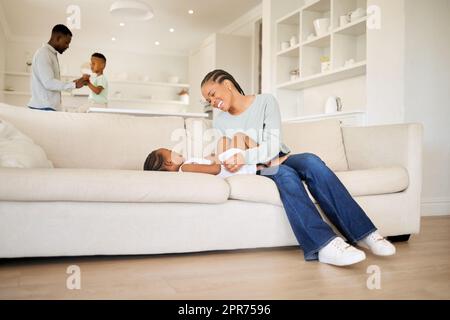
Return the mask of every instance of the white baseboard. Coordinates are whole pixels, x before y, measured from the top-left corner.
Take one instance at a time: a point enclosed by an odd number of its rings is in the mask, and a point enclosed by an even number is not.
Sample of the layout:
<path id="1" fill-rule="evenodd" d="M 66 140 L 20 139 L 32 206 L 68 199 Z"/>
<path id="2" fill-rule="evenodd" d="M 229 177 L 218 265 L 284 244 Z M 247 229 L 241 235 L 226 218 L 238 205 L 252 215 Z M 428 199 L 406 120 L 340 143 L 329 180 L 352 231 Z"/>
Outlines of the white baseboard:
<path id="1" fill-rule="evenodd" d="M 424 216 L 437 216 L 450 215 L 450 198 L 444 197 L 436 198 L 438 197 L 434 198 L 423 198 L 421 204 L 421 215 Z"/>

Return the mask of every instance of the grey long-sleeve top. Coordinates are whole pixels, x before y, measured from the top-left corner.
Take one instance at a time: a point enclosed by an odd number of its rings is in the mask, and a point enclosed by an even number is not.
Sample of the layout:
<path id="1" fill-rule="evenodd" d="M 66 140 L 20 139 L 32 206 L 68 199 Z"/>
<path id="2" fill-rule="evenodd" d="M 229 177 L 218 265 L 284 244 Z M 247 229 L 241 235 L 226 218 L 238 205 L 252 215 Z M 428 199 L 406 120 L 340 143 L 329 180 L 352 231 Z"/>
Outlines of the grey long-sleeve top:
<path id="1" fill-rule="evenodd" d="M 246 163 L 251 164 L 267 163 L 278 156 L 280 152 L 287 154 L 291 151 L 281 140 L 281 117 L 277 100 L 273 95 L 269 94 L 256 95 L 252 104 L 242 113 L 238 115 L 232 115 L 227 112 L 220 111 L 215 117 L 212 125 L 224 135 L 231 138 L 236 132 L 243 132 L 259 144 L 257 148 L 248 149 L 245 153 Z"/>

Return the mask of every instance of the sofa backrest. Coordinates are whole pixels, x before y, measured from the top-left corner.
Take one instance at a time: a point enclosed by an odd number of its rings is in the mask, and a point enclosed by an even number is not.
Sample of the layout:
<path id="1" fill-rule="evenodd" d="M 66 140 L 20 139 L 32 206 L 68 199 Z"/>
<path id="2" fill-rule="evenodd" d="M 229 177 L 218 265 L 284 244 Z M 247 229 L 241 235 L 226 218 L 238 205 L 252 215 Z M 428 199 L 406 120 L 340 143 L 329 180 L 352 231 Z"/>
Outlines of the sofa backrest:
<path id="1" fill-rule="evenodd" d="M 282 134 L 284 143 L 289 146 L 293 153 L 300 153 L 307 152 L 315 154 L 321 158 L 333 171 L 347 171 L 348 167 L 340 123 L 338 119 L 329 119 L 325 120 L 297 123 L 283 123 Z"/>
<path id="2" fill-rule="evenodd" d="M 141 117 L 121 115 L 85 113 L 47 112 L 0 104 L 0 118 L 9 122 L 43 148 L 55 167 L 71 168 L 114 169 L 122 169 L 141 170 L 148 153 L 157 148 L 162 147 L 171 148 L 184 152 L 186 140 L 183 117 Z"/>
<path id="3" fill-rule="evenodd" d="M 348 166 L 345 151 L 340 124 L 339 120 L 330 119 L 311 122 L 285 123 L 282 124 L 282 133 L 283 141 L 291 150 L 293 154 L 307 152 L 316 154 L 334 171 L 344 171 L 348 170 Z M 188 152 L 191 156 L 200 157 L 210 154 L 216 138 L 220 136 L 220 133 L 212 129 L 212 121 L 203 119 L 193 118 L 186 119 L 187 145 Z"/>

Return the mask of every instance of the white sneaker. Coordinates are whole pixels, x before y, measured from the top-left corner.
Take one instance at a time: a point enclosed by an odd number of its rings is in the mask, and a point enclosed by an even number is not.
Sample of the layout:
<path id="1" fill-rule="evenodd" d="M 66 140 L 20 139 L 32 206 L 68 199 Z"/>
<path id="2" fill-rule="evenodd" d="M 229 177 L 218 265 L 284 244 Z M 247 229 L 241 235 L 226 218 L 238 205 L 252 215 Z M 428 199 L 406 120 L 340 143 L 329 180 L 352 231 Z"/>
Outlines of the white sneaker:
<path id="1" fill-rule="evenodd" d="M 339 266 L 345 266 L 357 263 L 364 260 L 367 257 L 363 251 L 359 250 L 345 242 L 342 238 L 336 237 L 327 245 L 319 251 L 318 256 L 320 262 L 334 265 Z"/>
<path id="2" fill-rule="evenodd" d="M 358 242 L 358 245 L 364 248 L 370 249 L 373 254 L 381 256 L 387 256 L 394 255 L 396 251 L 395 246 L 388 241 L 384 238 L 376 231 L 370 234 L 362 240 Z"/>

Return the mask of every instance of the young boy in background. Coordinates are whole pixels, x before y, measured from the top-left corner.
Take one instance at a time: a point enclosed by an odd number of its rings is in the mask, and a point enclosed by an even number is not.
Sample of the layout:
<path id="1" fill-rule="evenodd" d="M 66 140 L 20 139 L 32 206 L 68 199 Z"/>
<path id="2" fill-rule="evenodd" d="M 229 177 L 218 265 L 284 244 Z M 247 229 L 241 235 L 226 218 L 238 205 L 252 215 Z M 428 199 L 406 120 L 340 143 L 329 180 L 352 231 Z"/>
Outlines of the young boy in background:
<path id="1" fill-rule="evenodd" d="M 86 112 L 88 108 L 93 107 L 103 108 L 107 108 L 108 104 L 108 82 L 106 77 L 103 72 L 106 66 L 106 58 L 103 54 L 99 53 L 94 53 L 91 57 L 91 71 L 95 74 L 90 77 L 89 83 L 88 81 L 87 85 L 90 89 L 90 93 L 88 99 L 88 105 L 83 107 L 80 111 L 82 112 Z"/>

